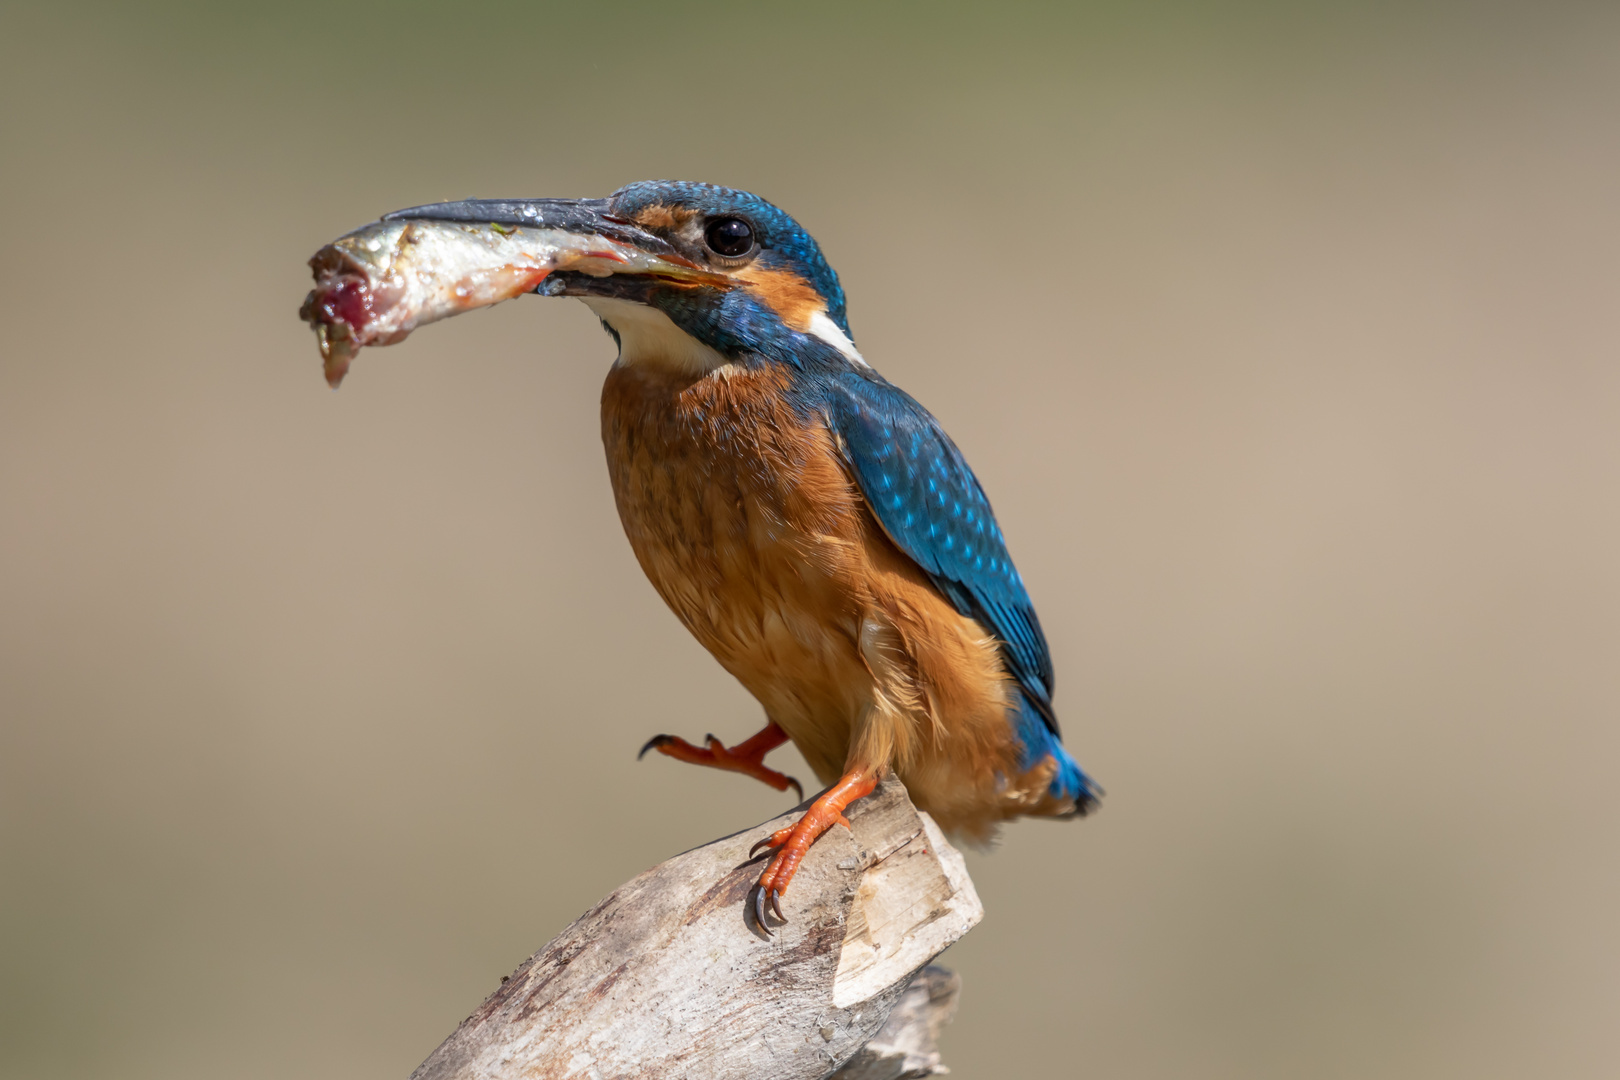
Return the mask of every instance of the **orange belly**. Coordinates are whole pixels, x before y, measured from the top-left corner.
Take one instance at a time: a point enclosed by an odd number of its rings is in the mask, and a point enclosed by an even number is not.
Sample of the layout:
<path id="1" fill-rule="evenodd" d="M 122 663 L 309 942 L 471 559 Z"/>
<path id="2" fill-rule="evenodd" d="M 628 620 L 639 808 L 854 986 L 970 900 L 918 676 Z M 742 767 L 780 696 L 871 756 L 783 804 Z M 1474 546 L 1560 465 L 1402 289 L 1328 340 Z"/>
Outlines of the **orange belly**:
<path id="1" fill-rule="evenodd" d="M 883 533 L 842 464 L 824 423 L 799 415 L 787 401 L 785 373 L 728 366 L 700 377 L 639 366 L 614 365 L 603 390 L 602 431 L 617 507 L 635 554 L 652 583 L 687 628 L 762 704 L 769 718 L 783 728 L 825 784 L 855 765 L 895 768 L 920 807 L 932 813 L 944 828 L 970 837 L 987 835 L 997 821 L 1016 814 L 1062 812 L 1045 797 L 1049 768 L 1020 774 L 1008 708 L 1016 689 L 1003 669 L 998 646 L 978 623 L 959 614 Z"/>

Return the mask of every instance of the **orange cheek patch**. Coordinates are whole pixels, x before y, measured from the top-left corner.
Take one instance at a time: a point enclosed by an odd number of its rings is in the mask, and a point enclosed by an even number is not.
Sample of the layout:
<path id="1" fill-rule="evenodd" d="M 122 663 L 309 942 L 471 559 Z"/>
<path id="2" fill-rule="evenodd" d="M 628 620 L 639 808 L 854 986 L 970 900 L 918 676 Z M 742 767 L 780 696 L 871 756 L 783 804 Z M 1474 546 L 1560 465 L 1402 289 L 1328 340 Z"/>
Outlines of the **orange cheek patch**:
<path id="1" fill-rule="evenodd" d="M 825 302 L 813 287 L 802 277 L 790 270 L 772 269 L 755 266 L 750 266 L 734 272 L 732 276 L 769 307 L 791 328 L 798 331 L 806 331 L 813 316 L 826 308 Z"/>
<path id="2" fill-rule="evenodd" d="M 660 204 L 653 204 L 637 212 L 632 219 L 635 223 L 650 231 L 672 232 L 676 231 L 696 217 L 698 213 L 690 208 Z"/>

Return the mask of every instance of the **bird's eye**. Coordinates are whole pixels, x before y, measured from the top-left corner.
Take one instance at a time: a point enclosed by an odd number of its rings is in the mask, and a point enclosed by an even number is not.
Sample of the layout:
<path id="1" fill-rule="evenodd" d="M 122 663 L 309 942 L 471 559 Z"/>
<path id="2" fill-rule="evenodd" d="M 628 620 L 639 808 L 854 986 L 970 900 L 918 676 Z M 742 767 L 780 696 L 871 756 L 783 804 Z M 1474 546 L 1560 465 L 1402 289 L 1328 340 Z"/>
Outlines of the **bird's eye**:
<path id="1" fill-rule="evenodd" d="M 711 250 L 724 257 L 739 257 L 748 253 L 754 242 L 753 228 L 744 220 L 732 217 L 718 218 L 710 223 L 706 231 L 706 241 Z"/>

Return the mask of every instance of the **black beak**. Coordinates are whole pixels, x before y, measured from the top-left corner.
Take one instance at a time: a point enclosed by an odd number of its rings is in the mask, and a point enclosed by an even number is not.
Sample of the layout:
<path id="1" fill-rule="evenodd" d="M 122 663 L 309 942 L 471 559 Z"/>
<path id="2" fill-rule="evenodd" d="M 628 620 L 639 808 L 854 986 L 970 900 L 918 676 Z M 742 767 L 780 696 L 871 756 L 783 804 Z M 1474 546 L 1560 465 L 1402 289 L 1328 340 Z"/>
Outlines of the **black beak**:
<path id="1" fill-rule="evenodd" d="M 666 241 L 625 219 L 612 216 L 608 199 L 537 199 L 473 199 L 416 206 L 383 215 L 382 220 L 429 220 L 528 228 L 551 229 L 580 234 L 596 235 L 635 247 L 651 255 L 660 256 L 676 254 Z"/>

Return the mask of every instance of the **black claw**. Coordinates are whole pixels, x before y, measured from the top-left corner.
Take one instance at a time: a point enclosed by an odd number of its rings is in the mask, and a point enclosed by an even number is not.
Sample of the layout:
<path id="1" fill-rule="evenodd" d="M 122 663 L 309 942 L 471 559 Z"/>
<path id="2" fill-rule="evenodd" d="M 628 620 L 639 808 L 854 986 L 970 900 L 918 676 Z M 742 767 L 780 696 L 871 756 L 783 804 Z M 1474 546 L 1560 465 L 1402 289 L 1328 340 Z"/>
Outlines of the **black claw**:
<path id="1" fill-rule="evenodd" d="M 761 849 L 770 847 L 772 837 L 768 835 L 757 842 L 751 848 L 749 854 L 750 859 L 756 856 Z"/>
<path id="2" fill-rule="evenodd" d="M 765 921 L 765 888 L 756 885 L 754 908 L 756 923 L 762 932 L 769 936 L 774 933 Z"/>
<path id="3" fill-rule="evenodd" d="M 779 920 L 784 923 L 789 921 L 783 913 L 779 903 L 779 894 L 774 887 L 768 891 L 768 897 L 771 909 Z"/>
<path id="4" fill-rule="evenodd" d="M 637 756 L 637 761 L 641 760 L 648 751 L 674 741 L 674 737 L 666 734 L 661 734 L 653 737 L 642 747 Z"/>
<path id="5" fill-rule="evenodd" d="M 723 745 L 719 739 L 712 733 L 707 733 L 705 736 L 705 743 L 711 747 L 715 744 L 719 744 Z"/>
<path id="6" fill-rule="evenodd" d="M 804 789 L 798 780 L 793 776 L 786 777 L 788 783 L 792 785 L 796 791 L 800 802 L 804 801 Z"/>

